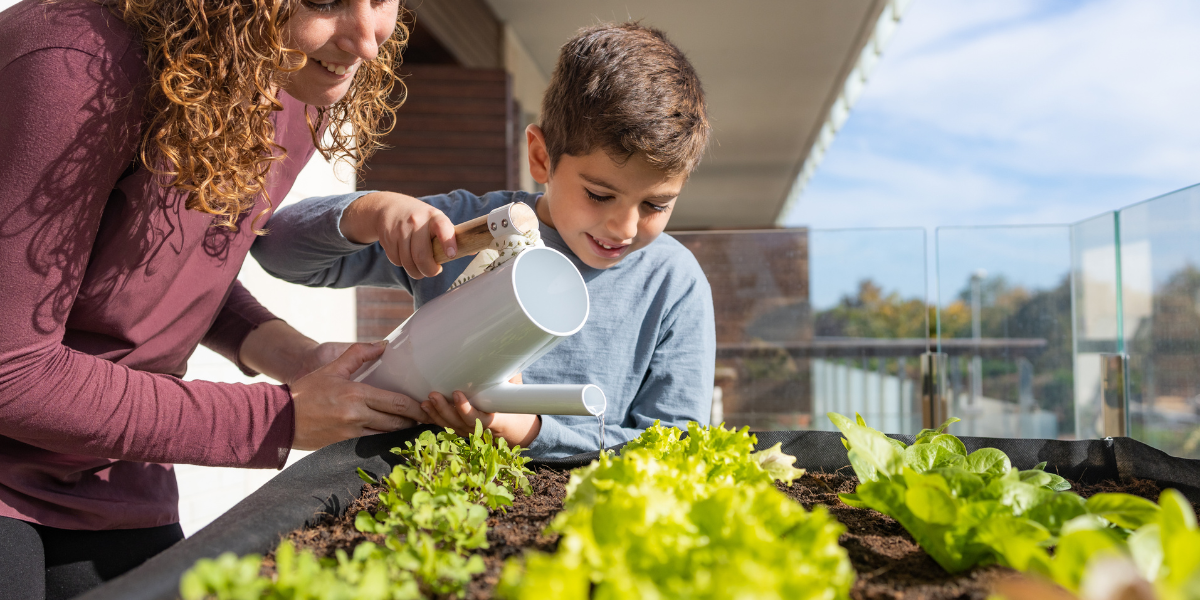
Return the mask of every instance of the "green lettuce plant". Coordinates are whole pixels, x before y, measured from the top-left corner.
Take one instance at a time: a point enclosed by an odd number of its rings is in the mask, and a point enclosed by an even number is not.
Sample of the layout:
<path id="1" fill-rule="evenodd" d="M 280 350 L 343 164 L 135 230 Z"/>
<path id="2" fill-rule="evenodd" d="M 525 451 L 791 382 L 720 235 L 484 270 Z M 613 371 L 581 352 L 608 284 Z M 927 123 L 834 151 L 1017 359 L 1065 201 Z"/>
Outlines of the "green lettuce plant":
<path id="1" fill-rule="evenodd" d="M 225 600 L 415 600 L 423 597 L 413 572 L 401 568 L 392 561 L 369 556 L 376 551 L 373 544 L 361 544 L 350 558 L 344 551 L 338 551 L 336 559 L 319 560 L 310 552 L 297 553 L 291 542 L 285 541 L 276 550 L 276 575 L 272 580 L 259 575 L 263 557 L 256 555 L 240 557 L 228 552 L 213 560 L 200 560 L 182 579 L 180 589 L 182 598 L 216 598 Z"/>
<path id="2" fill-rule="evenodd" d="M 1085 501 L 1068 491 L 1070 484 L 1060 476 L 1044 471 L 1045 462 L 1030 470 L 1017 470 L 1002 451 L 987 447 L 968 454 L 962 441 L 944 430 L 959 419 L 950 419 L 937 428 L 920 431 L 911 447 L 867 426 L 860 415 L 856 421 L 832 412 L 828 416 L 844 435 L 843 441 L 860 484 L 853 494 L 839 495 L 848 505 L 875 509 L 896 519 L 941 566 L 953 574 L 984 562 L 996 562 L 1023 570 L 1042 559 L 1067 522 L 1088 512 Z"/>
<path id="3" fill-rule="evenodd" d="M 867 426 L 860 415 L 855 421 L 831 412 L 829 416 L 842 433 L 852 465 L 861 482 L 854 494 L 839 495 L 849 505 L 875 509 L 897 519 L 924 550 L 949 572 L 957 572 L 981 563 L 996 563 L 1048 577 L 1071 592 L 1078 592 L 1090 566 L 1094 568 L 1100 558 L 1121 557 L 1131 560 L 1164 600 L 1200 600 L 1200 534 L 1191 505 L 1177 490 L 1164 490 L 1158 504 L 1126 493 L 1099 493 L 1086 500 L 1068 490 L 1071 484 L 1061 477 L 1044 471 L 1045 462 L 1023 472 L 1012 467 L 1005 453 L 990 447 L 968 453 L 961 441 L 943 431 L 958 419 L 951 419 L 935 430 L 923 430 L 910 447 Z"/>
<path id="4" fill-rule="evenodd" d="M 1130 534 L 1127 541 L 1133 561 L 1143 575 L 1152 582 L 1163 600 L 1200 600 L 1200 531 L 1192 505 L 1181 492 L 1169 488 L 1160 495 L 1159 504 L 1160 509 L 1155 519 L 1150 520 Z"/>
<path id="5" fill-rule="evenodd" d="M 528 553 L 523 560 L 507 563 L 499 591 L 502 597 L 517 599 L 544 598 L 773 598 L 846 598 L 854 576 L 846 552 L 836 543 L 844 528 L 821 507 L 809 512 L 774 488 L 775 479 L 789 482 L 803 474 L 779 446 L 754 453 L 755 438 L 745 428 L 735 431 L 689 424 L 687 438 L 680 439 L 680 430 L 655 425 L 625 446 L 619 458 L 603 453 L 597 461 L 572 473 L 563 510 L 549 528 L 562 534 L 556 554 Z"/>
<path id="6" fill-rule="evenodd" d="M 300 600 L 304 599 L 413 600 L 433 594 L 460 596 L 473 576 L 485 570 L 482 559 L 470 551 L 487 547 L 487 511 L 511 506 L 514 497 L 509 488 L 529 493 L 527 461 L 519 447 L 509 448 L 505 439 L 496 439 L 477 422 L 475 432 L 464 440 L 450 430 L 436 435 L 427 431 L 401 449 L 391 450 L 406 459 L 381 481 L 379 512 L 359 511 L 354 520 L 358 531 L 384 536 L 383 543 L 362 542 L 349 554 L 339 549 L 334 557 L 319 559 L 309 551 L 299 552 L 286 540 L 276 550 L 276 575 L 270 579 L 259 576 L 262 560 L 257 554 L 239 558 L 228 552 L 215 560 L 201 559 L 181 580 L 180 591 L 184 600 L 215 598 L 222 600 Z M 367 483 L 378 483 L 360 468 L 359 475 Z"/>
<path id="7" fill-rule="evenodd" d="M 1113 559 L 1131 562 L 1139 575 L 1153 586 L 1158 598 L 1162 600 L 1200 600 L 1200 532 L 1191 503 L 1178 490 L 1168 489 L 1161 493 L 1158 504 L 1125 494 L 1098 494 L 1087 500 L 1089 513 L 1068 522 L 1052 556 L 1035 565 L 1033 569 L 1049 577 L 1073 593 L 1087 587 L 1084 583 L 1086 579 L 1100 577 Z"/>

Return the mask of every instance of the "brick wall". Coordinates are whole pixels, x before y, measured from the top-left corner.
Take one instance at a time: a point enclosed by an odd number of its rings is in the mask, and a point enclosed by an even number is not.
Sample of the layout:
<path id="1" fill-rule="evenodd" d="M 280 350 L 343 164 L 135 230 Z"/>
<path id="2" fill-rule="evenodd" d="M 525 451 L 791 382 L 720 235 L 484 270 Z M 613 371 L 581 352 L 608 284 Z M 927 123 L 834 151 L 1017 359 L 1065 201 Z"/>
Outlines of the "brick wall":
<path id="1" fill-rule="evenodd" d="M 671 234 L 692 251 L 707 276 L 713 293 L 718 351 L 715 382 L 722 390 L 724 421 L 733 426 L 748 425 L 755 429 L 786 429 L 807 427 L 811 409 L 809 360 L 792 358 L 786 351 L 760 352 L 755 356 L 740 357 L 729 349 L 748 345 L 769 347 L 792 341 L 811 340 L 813 335 L 809 304 L 808 237 L 804 228 L 758 231 L 675 232 Z"/>
<path id="2" fill-rule="evenodd" d="M 390 147 L 379 151 L 371 159 L 360 184 L 360 189 L 390 190 L 420 197 L 462 188 L 477 194 L 516 187 L 517 107 L 512 98 L 508 74 L 503 69 L 471 69 L 453 65 L 405 65 L 407 100 L 398 112 L 395 128 L 385 141 Z M 358 340 L 366 341 L 382 339 L 412 313 L 412 297 L 402 291 L 359 287 L 357 296 Z"/>
<path id="3" fill-rule="evenodd" d="M 402 290 L 398 290 L 364 287 L 356 288 L 357 329 L 357 341 L 373 341 L 383 339 L 414 312 L 412 296 Z"/>

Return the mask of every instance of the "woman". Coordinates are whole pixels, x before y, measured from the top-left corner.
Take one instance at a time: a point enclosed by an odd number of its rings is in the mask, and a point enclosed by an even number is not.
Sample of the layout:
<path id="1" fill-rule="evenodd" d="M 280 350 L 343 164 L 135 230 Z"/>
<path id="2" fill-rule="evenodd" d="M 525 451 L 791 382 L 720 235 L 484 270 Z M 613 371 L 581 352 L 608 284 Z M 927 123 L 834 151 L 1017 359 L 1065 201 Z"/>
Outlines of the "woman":
<path id="1" fill-rule="evenodd" d="M 266 468 L 281 468 L 290 448 L 312 449 L 355 436 L 405 427 L 426 416 L 411 399 L 351 382 L 350 374 L 383 351 L 377 344 L 319 345 L 269 314 L 235 279 L 248 248 L 315 149 L 361 163 L 376 146 L 395 107 L 389 99 L 407 30 L 398 22 L 399 0 L 112 0 L 104 5 L 86 0 L 25 0 L 0 14 L 0 264 L 5 278 L 0 290 L 0 572 L 0 597 L 70 597 L 117 575 L 179 540 L 176 483 L 169 463 Z M 286 385 L 182 382 L 187 360 L 199 342 L 223 354 L 248 373 L 262 372 Z M 334 134 L 329 144 L 320 142 L 325 127 Z"/>

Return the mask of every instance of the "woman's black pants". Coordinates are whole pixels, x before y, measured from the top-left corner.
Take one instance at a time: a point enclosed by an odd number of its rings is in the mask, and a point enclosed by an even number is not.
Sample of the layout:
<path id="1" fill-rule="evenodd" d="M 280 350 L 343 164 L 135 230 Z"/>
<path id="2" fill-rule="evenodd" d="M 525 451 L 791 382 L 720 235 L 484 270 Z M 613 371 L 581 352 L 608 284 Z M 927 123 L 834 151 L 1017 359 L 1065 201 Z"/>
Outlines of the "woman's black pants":
<path id="1" fill-rule="evenodd" d="M 183 538 L 182 528 L 177 524 L 141 529 L 82 531 L 58 529 L 0 516 L 0 600 L 55 600 L 73 598 L 139 565 Z"/>

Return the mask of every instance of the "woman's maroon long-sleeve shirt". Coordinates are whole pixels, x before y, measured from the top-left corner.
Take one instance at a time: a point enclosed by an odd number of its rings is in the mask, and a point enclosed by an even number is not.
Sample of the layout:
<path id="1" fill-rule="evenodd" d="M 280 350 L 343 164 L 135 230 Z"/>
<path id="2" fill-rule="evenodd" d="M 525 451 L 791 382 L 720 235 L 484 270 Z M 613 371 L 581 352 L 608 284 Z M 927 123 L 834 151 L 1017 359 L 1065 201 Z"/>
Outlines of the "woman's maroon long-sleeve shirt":
<path id="1" fill-rule="evenodd" d="M 189 357 L 199 342 L 234 360 L 246 333 L 272 317 L 235 279 L 255 235 L 245 217 L 236 232 L 214 226 L 211 215 L 184 209 L 184 195 L 161 187 L 145 169 L 132 169 L 143 128 L 143 99 L 148 80 L 144 52 L 137 38 L 117 16 L 90 0 L 25 0 L 0 15 L 0 515 L 62 528 L 91 530 L 149 527 L 177 522 L 178 491 L 170 463 L 277 468 L 285 462 L 295 427 L 292 403 L 285 387 L 266 384 L 244 385 L 181 381 Z M 314 149 L 300 102 L 284 97 L 285 110 L 276 114 L 276 141 L 290 151 L 285 161 L 273 164 L 266 183 L 270 199 L 281 201 Z M 261 197 L 253 215 L 267 206 Z"/>

